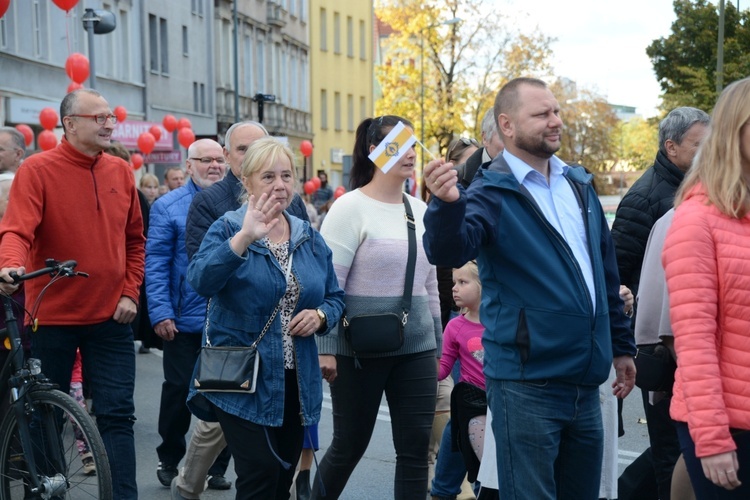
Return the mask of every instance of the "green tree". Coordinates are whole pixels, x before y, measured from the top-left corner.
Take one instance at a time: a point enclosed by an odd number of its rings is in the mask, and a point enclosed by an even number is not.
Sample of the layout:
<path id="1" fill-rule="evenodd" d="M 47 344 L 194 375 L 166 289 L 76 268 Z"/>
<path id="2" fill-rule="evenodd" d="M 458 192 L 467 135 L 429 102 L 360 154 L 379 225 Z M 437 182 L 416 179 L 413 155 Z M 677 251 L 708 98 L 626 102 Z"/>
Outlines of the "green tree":
<path id="1" fill-rule="evenodd" d="M 662 110 L 667 111 L 680 106 L 693 106 L 710 112 L 717 100 L 716 85 L 717 46 L 719 18 L 718 6 L 707 0 L 674 0 L 676 19 L 672 24 L 671 35 L 653 41 L 646 51 L 652 62 L 654 70 L 663 92 Z M 725 9 L 725 30 L 723 79 L 725 85 L 750 74 L 750 17 L 747 10 L 740 13 L 732 2 L 727 2 Z"/>
<path id="2" fill-rule="evenodd" d="M 611 170 L 619 156 L 618 144 L 616 140 L 616 136 L 620 121 L 611 107 L 605 99 L 588 89 L 578 89 L 575 83 L 567 79 L 558 79 L 549 87 L 561 105 L 560 115 L 563 122 L 562 146 L 558 154 L 565 162 L 581 164 L 592 171 L 604 172 Z"/>
<path id="3" fill-rule="evenodd" d="M 376 114 L 396 114 L 408 118 L 414 123 L 417 136 L 421 135 L 421 99 L 424 95 L 424 133 L 426 145 L 443 155 L 454 135 L 470 129 L 478 136 L 482 115 L 490 106 L 499 88 L 509 79 L 520 75 L 543 76 L 549 69 L 549 44 L 553 40 L 539 35 L 521 36 L 506 29 L 504 19 L 488 0 L 451 0 L 439 1 L 403 0 L 398 2 L 382 0 L 376 6 L 376 16 L 395 31 L 385 41 L 381 41 L 382 61 L 375 71 L 382 96 L 376 102 Z M 440 23 L 458 17 L 463 20 L 459 23 L 444 26 Z M 424 62 L 424 87 L 420 84 Z"/>
<path id="4" fill-rule="evenodd" d="M 626 122 L 622 122 L 614 141 L 619 141 L 620 149 L 620 157 L 621 163 L 618 168 L 624 171 L 634 171 L 646 169 L 653 164 L 658 148 L 658 123 L 657 119 L 653 119 L 645 120 L 640 117 L 635 117 Z"/>

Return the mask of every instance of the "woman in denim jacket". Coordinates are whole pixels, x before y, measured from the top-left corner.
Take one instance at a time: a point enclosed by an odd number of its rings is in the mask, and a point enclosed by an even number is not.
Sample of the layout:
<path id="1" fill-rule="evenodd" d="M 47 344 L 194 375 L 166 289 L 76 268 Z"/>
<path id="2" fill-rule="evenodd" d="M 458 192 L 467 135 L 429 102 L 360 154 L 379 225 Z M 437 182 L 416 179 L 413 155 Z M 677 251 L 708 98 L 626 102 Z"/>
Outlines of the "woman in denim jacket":
<path id="1" fill-rule="evenodd" d="M 247 152 L 242 165 L 242 182 L 250 198 L 236 211 L 226 213 L 212 225 L 188 268 L 188 280 L 198 293 L 210 298 L 205 332 L 214 346 L 248 346 L 258 337 L 277 306 L 279 310 L 266 334 L 257 346 L 261 361 L 255 392 L 251 394 L 190 392 L 188 404 L 194 414 L 204 420 L 219 421 L 235 461 L 238 499 L 253 498 L 286 499 L 303 444 L 303 427 L 318 423 L 322 401 L 322 382 L 314 334 L 324 335 L 339 321 L 343 308 L 343 290 L 339 287 L 332 263 L 331 252 L 320 235 L 309 224 L 284 212 L 293 196 L 295 182 L 292 151 L 286 146 L 272 138 L 257 140 Z"/>

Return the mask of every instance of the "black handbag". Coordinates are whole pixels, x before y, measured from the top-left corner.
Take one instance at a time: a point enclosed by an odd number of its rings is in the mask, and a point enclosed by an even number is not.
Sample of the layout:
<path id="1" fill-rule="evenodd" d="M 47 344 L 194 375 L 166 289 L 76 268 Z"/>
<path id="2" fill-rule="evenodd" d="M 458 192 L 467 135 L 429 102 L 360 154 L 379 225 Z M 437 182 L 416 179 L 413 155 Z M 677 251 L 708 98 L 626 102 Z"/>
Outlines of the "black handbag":
<path id="1" fill-rule="evenodd" d="M 667 347 L 660 343 L 656 344 L 639 345 L 637 353 L 634 360 L 636 368 L 636 376 L 635 385 L 644 390 L 656 392 L 671 392 L 674 382 L 674 378 L 676 367 L 676 363 Z"/>
<path id="2" fill-rule="evenodd" d="M 260 362 L 260 356 L 256 348 L 272 324 L 281 307 L 282 297 L 258 337 L 250 346 L 211 346 L 209 334 L 209 320 L 207 315 L 205 326 L 206 344 L 200 351 L 197 368 L 194 380 L 194 388 L 200 392 L 219 392 L 254 393 L 256 389 L 256 385 Z M 286 269 L 286 281 L 289 282 L 293 257 L 290 251 Z M 207 309 L 210 309 L 210 300 Z"/>
<path id="3" fill-rule="evenodd" d="M 342 321 L 346 338 L 349 342 L 355 354 L 378 354 L 396 351 L 402 347 L 404 339 L 404 328 L 407 323 L 411 302 L 416 260 L 416 229 L 414 216 L 410 205 L 407 196 L 403 194 L 403 201 L 405 206 L 409 249 L 402 301 L 402 314 L 391 313 L 367 314 L 357 315 L 350 318 L 343 316 Z"/>
<path id="4" fill-rule="evenodd" d="M 257 339 L 249 346 L 212 346 L 208 334 L 208 319 L 206 323 L 206 344 L 200 351 L 194 383 L 194 388 L 200 392 L 222 392 L 255 393 L 260 361 L 260 356 L 257 350 L 258 344 L 268 330 L 279 310 L 280 306 L 277 306 Z"/>

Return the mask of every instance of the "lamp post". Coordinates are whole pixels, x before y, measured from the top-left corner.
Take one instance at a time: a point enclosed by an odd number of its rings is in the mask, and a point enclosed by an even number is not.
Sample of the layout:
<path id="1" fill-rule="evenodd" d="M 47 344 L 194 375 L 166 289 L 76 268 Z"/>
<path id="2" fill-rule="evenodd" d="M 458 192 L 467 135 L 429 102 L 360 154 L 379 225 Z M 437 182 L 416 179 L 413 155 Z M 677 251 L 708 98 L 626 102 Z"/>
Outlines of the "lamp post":
<path id="1" fill-rule="evenodd" d="M 421 67 L 420 74 L 420 85 L 421 93 L 420 98 L 421 120 L 421 142 L 424 148 L 425 121 L 424 98 L 425 94 L 424 87 L 424 31 L 444 25 L 452 25 L 461 22 L 462 18 L 454 17 L 452 19 L 438 23 L 433 24 L 420 29 L 420 63 Z M 424 167 L 424 150 L 421 153 L 421 162 L 422 170 Z"/>

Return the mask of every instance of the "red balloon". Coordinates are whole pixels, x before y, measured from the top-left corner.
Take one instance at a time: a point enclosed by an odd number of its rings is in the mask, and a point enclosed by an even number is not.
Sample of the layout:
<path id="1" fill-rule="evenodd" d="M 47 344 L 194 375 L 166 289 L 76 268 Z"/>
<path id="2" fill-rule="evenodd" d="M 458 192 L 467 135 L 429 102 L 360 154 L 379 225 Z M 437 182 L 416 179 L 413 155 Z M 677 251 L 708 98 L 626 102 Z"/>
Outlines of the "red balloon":
<path id="1" fill-rule="evenodd" d="M 184 148 L 188 148 L 195 140 L 195 135 L 192 130 L 193 129 L 187 128 L 181 128 L 178 132 L 177 137 L 179 142 Z"/>
<path id="2" fill-rule="evenodd" d="M 153 135 L 157 142 L 158 141 L 159 141 L 161 137 L 161 129 L 156 125 L 154 125 L 150 127 L 149 132 Z"/>
<path id="3" fill-rule="evenodd" d="M 180 118 L 177 125 L 177 129 L 180 130 L 184 128 L 192 129 L 192 125 L 189 119 L 185 118 Z"/>
<path id="4" fill-rule="evenodd" d="M 65 65 L 66 72 L 70 79 L 77 83 L 82 83 L 89 77 L 90 69 L 89 59 L 84 55 L 80 53 L 72 53 L 67 59 Z"/>
<path id="5" fill-rule="evenodd" d="M 308 157 L 312 154 L 313 150 L 313 146 L 311 142 L 306 140 L 305 140 L 300 143 L 300 151 L 304 157 Z"/>
<path id="6" fill-rule="evenodd" d="M 67 89 L 67 93 L 70 93 L 76 90 L 83 88 L 83 84 L 75 82 L 71 82 L 68 86 Z"/>
<path id="7" fill-rule="evenodd" d="M 50 107 L 46 107 L 41 110 L 39 117 L 39 121 L 42 126 L 45 130 L 53 130 L 57 126 L 59 118 L 57 113 L 54 109 Z"/>
<path id="8" fill-rule="evenodd" d="M 308 181 L 304 183 L 303 188 L 304 188 L 304 192 L 309 195 L 313 194 L 316 190 L 314 183 L 310 180 L 308 180 Z"/>
<path id="9" fill-rule="evenodd" d="M 162 123 L 167 132 L 173 132 L 177 129 L 178 123 L 177 119 L 172 115 L 166 115 L 163 119 Z"/>
<path id="10" fill-rule="evenodd" d="M 55 148 L 57 144 L 57 138 L 53 132 L 49 130 L 44 130 L 38 135 L 37 142 L 40 148 L 45 151 Z"/>
<path id="11" fill-rule="evenodd" d="M 55 5 L 56 5 L 63 10 L 68 11 L 75 7 L 79 0 L 52 0 Z"/>
<path id="12" fill-rule="evenodd" d="M 337 199 L 341 196 L 346 193 L 346 188 L 345 190 L 344 186 L 338 186 L 334 192 L 334 199 Z"/>
<path id="13" fill-rule="evenodd" d="M 131 155 L 131 163 L 134 170 L 137 170 L 141 168 L 144 162 L 144 159 L 142 155 L 138 153 L 135 153 Z"/>
<path id="14" fill-rule="evenodd" d="M 309 180 L 314 184 L 316 190 L 321 188 L 322 182 L 319 177 L 313 177 L 313 178 Z"/>
<path id="15" fill-rule="evenodd" d="M 20 132 L 21 132 L 24 137 L 24 141 L 26 146 L 30 146 L 33 141 L 34 136 L 33 131 L 28 125 L 24 124 L 19 124 L 14 127 Z"/>
<path id="16" fill-rule="evenodd" d="M 114 108 L 113 112 L 117 118 L 118 122 L 124 122 L 127 118 L 127 109 L 123 106 L 118 106 Z"/>
<path id="17" fill-rule="evenodd" d="M 138 137 L 137 142 L 138 148 L 144 153 L 148 155 L 152 152 L 155 146 L 156 141 L 153 135 L 148 132 L 144 132 Z"/>
<path id="18" fill-rule="evenodd" d="M 2 18 L 8 9 L 10 5 L 10 0 L 0 0 L 0 18 Z"/>

